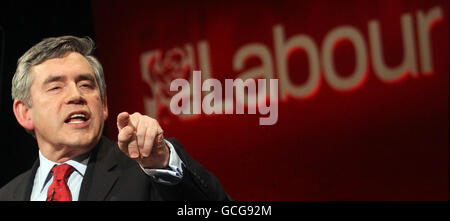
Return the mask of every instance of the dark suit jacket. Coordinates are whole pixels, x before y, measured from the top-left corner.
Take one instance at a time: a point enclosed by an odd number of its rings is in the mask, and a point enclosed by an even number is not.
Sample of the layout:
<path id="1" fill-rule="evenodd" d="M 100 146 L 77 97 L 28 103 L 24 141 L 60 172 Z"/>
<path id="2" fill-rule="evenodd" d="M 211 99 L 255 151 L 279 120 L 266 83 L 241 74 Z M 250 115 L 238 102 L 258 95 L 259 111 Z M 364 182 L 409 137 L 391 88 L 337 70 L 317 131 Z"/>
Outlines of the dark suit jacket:
<path id="1" fill-rule="evenodd" d="M 154 182 L 152 178 L 145 174 L 136 162 L 128 157 L 118 149 L 117 143 L 110 140 L 103 136 L 100 141 L 92 151 L 88 164 L 86 172 L 82 182 L 79 197 L 79 201 L 88 200 L 94 201 L 111 200 L 130 200 L 135 201 L 158 200 L 229 200 L 231 199 L 225 191 L 217 178 L 187 154 L 179 142 L 173 138 L 165 138 L 172 143 L 178 155 L 184 163 L 182 180 L 177 185 L 165 185 Z M 25 201 L 30 200 L 31 193 L 36 172 L 39 165 L 39 158 L 31 169 L 15 178 L 6 185 L 0 191 L 0 200 L 5 201 Z"/>

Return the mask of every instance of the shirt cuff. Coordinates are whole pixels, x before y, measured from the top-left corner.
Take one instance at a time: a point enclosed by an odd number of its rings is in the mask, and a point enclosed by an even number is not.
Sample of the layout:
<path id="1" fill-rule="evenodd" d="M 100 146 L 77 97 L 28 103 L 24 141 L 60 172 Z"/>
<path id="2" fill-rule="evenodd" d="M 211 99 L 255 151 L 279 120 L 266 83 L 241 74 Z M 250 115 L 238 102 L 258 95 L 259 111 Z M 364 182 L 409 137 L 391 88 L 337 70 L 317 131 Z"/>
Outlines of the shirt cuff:
<path id="1" fill-rule="evenodd" d="M 163 184 L 170 185 L 174 185 L 181 181 L 181 180 L 183 176 L 183 171 L 182 167 L 183 163 L 182 161 L 176 152 L 172 144 L 168 141 L 164 139 L 164 140 L 169 148 L 170 154 L 169 159 L 169 163 L 167 167 L 162 169 L 149 169 L 143 168 L 141 165 L 142 170 L 156 182 Z"/>

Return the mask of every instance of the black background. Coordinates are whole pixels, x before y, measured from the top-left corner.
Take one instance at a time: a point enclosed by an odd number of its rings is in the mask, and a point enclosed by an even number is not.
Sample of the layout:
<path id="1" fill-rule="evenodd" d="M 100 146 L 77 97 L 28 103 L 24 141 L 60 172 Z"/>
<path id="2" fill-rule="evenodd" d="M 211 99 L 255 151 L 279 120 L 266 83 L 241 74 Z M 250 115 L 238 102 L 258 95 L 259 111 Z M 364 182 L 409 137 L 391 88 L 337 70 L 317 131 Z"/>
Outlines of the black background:
<path id="1" fill-rule="evenodd" d="M 11 1 L 0 1 L 0 67 L 1 123 L 0 166 L 1 170 L 0 183 L 0 187 L 4 185 L 20 173 L 29 169 L 37 157 L 38 149 L 37 144 L 34 138 L 26 133 L 24 129 L 17 123 L 12 110 L 11 87 L 11 81 L 16 69 L 16 63 L 18 59 L 24 52 L 44 38 L 65 35 L 88 36 L 95 40 L 90 1 L 70 0 L 46 1 Z"/>

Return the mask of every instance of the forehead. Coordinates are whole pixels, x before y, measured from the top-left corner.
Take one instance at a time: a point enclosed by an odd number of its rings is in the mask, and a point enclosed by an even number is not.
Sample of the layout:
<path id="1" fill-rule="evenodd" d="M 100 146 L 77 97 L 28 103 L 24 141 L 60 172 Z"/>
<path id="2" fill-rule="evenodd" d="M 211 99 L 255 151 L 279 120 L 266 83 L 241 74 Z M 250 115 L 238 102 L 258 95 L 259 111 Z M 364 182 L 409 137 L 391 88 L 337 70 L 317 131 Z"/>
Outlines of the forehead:
<path id="1" fill-rule="evenodd" d="M 59 58 L 55 58 L 49 59 L 40 64 L 36 65 L 31 68 L 31 73 L 35 81 L 41 82 L 49 76 L 54 75 L 66 76 L 67 78 L 75 77 L 81 74 L 85 74 L 94 75 L 93 69 L 85 57 L 80 54 L 76 52 L 69 52 L 63 57 Z"/>

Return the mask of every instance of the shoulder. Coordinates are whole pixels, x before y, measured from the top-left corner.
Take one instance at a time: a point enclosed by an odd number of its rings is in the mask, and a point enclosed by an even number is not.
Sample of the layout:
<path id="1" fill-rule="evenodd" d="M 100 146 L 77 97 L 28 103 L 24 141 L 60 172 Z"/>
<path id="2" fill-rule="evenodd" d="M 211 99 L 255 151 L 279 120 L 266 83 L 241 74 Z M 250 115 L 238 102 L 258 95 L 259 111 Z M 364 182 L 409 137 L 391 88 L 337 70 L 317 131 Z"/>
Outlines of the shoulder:
<path id="1" fill-rule="evenodd" d="M 119 149 L 118 144 L 116 141 L 111 140 L 104 136 L 103 136 L 100 142 L 99 148 L 96 152 L 95 156 L 97 161 L 105 164 L 110 166 L 114 164 L 126 165 L 133 164 L 135 161 L 128 157 Z"/>
<path id="2" fill-rule="evenodd" d="M 17 189 L 25 184 L 29 180 L 31 172 L 31 169 L 19 175 L 14 178 L 0 189 L 0 201 L 10 200 L 14 200 L 13 194 L 17 191 Z"/>

